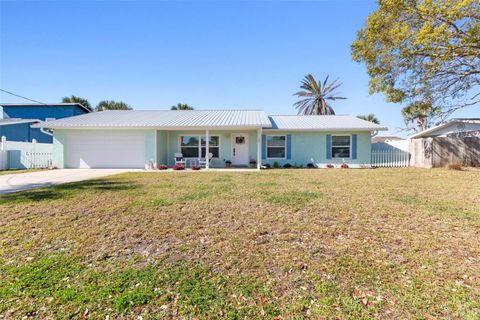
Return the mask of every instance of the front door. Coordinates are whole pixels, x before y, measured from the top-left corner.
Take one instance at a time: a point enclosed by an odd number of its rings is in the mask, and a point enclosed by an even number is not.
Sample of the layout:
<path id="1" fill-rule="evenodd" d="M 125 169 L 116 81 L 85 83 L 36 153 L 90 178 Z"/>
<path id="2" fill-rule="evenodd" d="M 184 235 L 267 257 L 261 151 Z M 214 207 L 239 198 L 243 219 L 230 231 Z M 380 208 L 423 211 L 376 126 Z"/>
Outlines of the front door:
<path id="1" fill-rule="evenodd" d="M 232 137 L 232 163 L 233 165 L 242 166 L 248 166 L 249 162 L 248 153 L 248 136 L 245 134 L 233 134 Z"/>

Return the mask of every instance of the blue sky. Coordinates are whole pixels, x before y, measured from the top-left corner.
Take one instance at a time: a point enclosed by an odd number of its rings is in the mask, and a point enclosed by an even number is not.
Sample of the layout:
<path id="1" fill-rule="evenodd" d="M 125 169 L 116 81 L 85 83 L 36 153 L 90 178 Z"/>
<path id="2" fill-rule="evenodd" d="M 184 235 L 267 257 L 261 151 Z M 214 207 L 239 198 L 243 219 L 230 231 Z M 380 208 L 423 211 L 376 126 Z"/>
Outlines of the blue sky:
<path id="1" fill-rule="evenodd" d="M 386 103 L 383 95 L 368 95 L 368 78 L 364 66 L 351 60 L 350 45 L 369 13 L 376 9 L 375 1 L 239 2 L 79 1 L 34 2 L 0 1 L 0 88 L 44 102 L 58 102 L 64 96 L 74 94 L 88 99 L 94 105 L 101 100 L 122 100 L 136 109 L 167 109 L 178 102 L 187 103 L 198 109 L 264 109 L 270 114 L 295 114 L 293 93 L 297 91 L 301 80 L 308 72 L 321 79 L 328 74 L 332 78 L 339 78 L 343 83 L 339 93 L 349 99 L 331 103 L 337 114 L 362 114 L 373 113 L 391 130 L 387 134 L 406 134 L 396 129 L 404 127 L 399 105 Z M 0 102 L 25 102 L 6 94 L 0 93 Z M 455 116 L 474 116 L 472 109 L 455 113 Z"/>

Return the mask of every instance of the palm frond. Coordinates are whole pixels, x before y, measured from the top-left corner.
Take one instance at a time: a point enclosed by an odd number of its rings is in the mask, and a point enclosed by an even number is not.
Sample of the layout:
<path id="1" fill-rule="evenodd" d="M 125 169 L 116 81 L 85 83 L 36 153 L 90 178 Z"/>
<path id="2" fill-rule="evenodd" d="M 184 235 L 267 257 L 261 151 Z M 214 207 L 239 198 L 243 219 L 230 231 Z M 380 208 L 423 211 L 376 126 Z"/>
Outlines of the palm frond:
<path id="1" fill-rule="evenodd" d="M 335 90 L 339 88 L 343 83 L 338 83 L 338 78 L 329 83 L 329 76 L 327 75 L 323 83 L 319 81 L 317 82 L 311 74 L 307 74 L 301 81 L 300 88 L 304 91 L 299 91 L 294 94 L 295 95 L 302 99 L 294 103 L 294 105 L 297 110 L 298 114 L 309 115 L 326 115 L 335 114 L 334 110 L 327 102 L 327 100 L 333 100 L 347 99 L 344 97 L 337 96 Z"/>

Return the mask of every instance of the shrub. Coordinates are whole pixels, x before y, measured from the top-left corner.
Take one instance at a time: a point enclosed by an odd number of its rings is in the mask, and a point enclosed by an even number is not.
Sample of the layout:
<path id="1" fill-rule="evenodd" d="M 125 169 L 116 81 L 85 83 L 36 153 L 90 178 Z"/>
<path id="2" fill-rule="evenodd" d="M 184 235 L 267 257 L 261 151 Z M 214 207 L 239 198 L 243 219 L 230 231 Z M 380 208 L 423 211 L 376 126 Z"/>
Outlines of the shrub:
<path id="1" fill-rule="evenodd" d="M 168 166 L 163 164 L 161 164 L 157 166 L 157 169 L 160 170 L 167 170 L 168 168 Z"/>
<path id="2" fill-rule="evenodd" d="M 175 164 L 177 165 L 172 166 L 172 169 L 175 170 L 183 170 L 185 169 L 183 165 Z"/>
<path id="3" fill-rule="evenodd" d="M 329 169 L 336 167 L 332 164 L 328 164 L 327 163 L 326 168 L 331 168 Z"/>
<path id="4" fill-rule="evenodd" d="M 201 169 L 201 166 L 197 165 L 192 165 L 191 168 L 192 170 L 196 170 L 196 171 Z"/>
<path id="5" fill-rule="evenodd" d="M 340 167 L 343 169 L 348 169 L 349 167 L 347 163 L 342 163 Z"/>
<path id="6" fill-rule="evenodd" d="M 450 170 L 462 170 L 462 165 L 460 163 L 454 162 L 450 162 L 452 163 L 448 163 L 447 168 Z"/>
<path id="7" fill-rule="evenodd" d="M 290 168 L 293 166 L 291 164 L 287 163 L 286 162 L 283 166 L 283 168 Z"/>
<path id="8" fill-rule="evenodd" d="M 276 160 L 273 164 L 273 168 L 279 168 L 280 166 L 280 165 Z"/>
<path id="9" fill-rule="evenodd" d="M 271 167 L 272 166 L 268 163 L 265 164 L 264 165 L 263 163 L 262 168 L 266 169 L 270 169 Z"/>
<path id="10" fill-rule="evenodd" d="M 315 165 L 312 163 L 308 163 L 307 166 L 307 168 L 315 168 Z"/>

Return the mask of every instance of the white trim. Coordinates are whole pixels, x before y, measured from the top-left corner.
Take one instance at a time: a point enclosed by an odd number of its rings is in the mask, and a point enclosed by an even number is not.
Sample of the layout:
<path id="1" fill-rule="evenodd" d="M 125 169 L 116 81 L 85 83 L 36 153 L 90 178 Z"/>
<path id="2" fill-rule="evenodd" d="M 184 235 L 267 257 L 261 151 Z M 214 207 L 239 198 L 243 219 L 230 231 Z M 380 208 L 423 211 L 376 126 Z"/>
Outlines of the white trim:
<path id="1" fill-rule="evenodd" d="M 266 159 L 269 160 L 286 160 L 287 158 L 287 134 L 277 134 L 275 135 L 266 135 L 265 144 L 266 142 Z M 268 147 L 269 149 L 268 142 L 268 137 L 273 137 L 275 136 L 281 136 L 285 137 L 284 143 L 285 155 L 284 157 L 268 157 Z M 271 146 L 271 148 L 282 148 L 279 146 Z"/>
<path id="2" fill-rule="evenodd" d="M 205 165 L 206 169 L 209 169 L 209 165 L 210 161 L 209 156 L 209 137 L 209 130 L 206 130 L 205 141 L 206 139 L 206 148 L 205 157 L 206 161 Z M 219 151 L 220 153 L 220 135 L 219 137 L 219 141 L 218 145 Z M 200 141 L 200 147 L 201 145 L 201 139 Z M 200 148 L 200 153 L 201 153 L 201 149 Z M 200 155 L 201 158 L 201 154 Z M 220 157 L 220 154 L 219 155 Z M 213 156 L 212 157 L 213 159 Z"/>
<path id="3" fill-rule="evenodd" d="M 330 147 L 331 159 L 352 159 L 352 134 L 335 134 L 335 135 L 331 135 L 331 145 Z M 344 137 L 348 136 L 350 138 L 349 149 L 350 147 L 349 153 L 349 157 L 334 157 L 333 154 L 333 138 L 334 136 L 337 137 Z M 336 148 L 341 147 L 347 147 L 345 146 L 336 146 Z"/>
<path id="4" fill-rule="evenodd" d="M 155 165 L 158 165 L 158 152 L 157 147 L 158 149 L 157 140 L 157 132 L 156 130 L 152 131 L 154 132 L 154 153 L 155 151 L 154 157 L 154 161 Z"/>
<path id="5" fill-rule="evenodd" d="M 262 151 L 262 130 L 261 128 L 257 130 L 257 168 L 258 170 L 261 168 L 262 156 L 261 157 Z"/>
<path id="6" fill-rule="evenodd" d="M 353 131 L 358 132 L 360 131 L 364 132 L 381 131 L 385 131 L 389 129 L 384 128 L 380 129 L 376 128 L 323 128 L 313 129 L 291 128 L 293 129 L 288 128 L 284 128 L 274 129 L 264 128 L 263 131 L 266 132 L 270 133 L 279 132 L 288 132 L 292 131 L 293 132 L 338 132 Z"/>
<path id="7" fill-rule="evenodd" d="M 208 129 L 215 131 L 247 130 L 256 130 L 265 127 L 264 125 L 250 126 L 204 126 L 194 127 L 190 126 L 184 127 L 170 126 L 172 127 L 160 126 L 73 126 L 58 126 L 53 123 L 53 120 L 52 123 L 40 122 L 31 127 L 38 128 L 42 127 L 54 129 L 69 130 L 102 130 L 106 129 L 111 130 L 151 130 L 153 129 L 163 131 L 203 131 Z M 55 120 L 56 121 L 60 121 L 64 118 Z"/>

